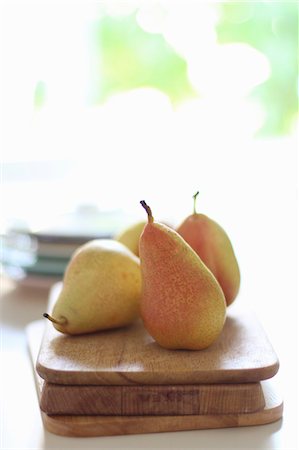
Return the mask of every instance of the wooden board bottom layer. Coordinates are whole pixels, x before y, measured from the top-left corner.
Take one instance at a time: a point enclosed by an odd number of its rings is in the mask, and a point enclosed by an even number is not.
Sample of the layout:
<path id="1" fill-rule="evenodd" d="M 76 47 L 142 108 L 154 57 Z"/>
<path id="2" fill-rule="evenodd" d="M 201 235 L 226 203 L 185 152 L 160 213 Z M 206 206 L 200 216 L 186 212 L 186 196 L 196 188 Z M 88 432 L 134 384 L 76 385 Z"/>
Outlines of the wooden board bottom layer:
<path id="1" fill-rule="evenodd" d="M 271 381 L 264 381 L 262 384 L 266 406 L 263 410 L 255 413 L 203 415 L 165 416 L 50 416 L 42 412 L 42 417 L 45 428 L 52 433 L 63 436 L 78 437 L 107 436 L 137 434 L 190 430 L 209 429 L 237 427 L 268 424 L 279 420 L 282 416 L 282 412 L 283 408 L 282 403 L 271 386 Z"/>

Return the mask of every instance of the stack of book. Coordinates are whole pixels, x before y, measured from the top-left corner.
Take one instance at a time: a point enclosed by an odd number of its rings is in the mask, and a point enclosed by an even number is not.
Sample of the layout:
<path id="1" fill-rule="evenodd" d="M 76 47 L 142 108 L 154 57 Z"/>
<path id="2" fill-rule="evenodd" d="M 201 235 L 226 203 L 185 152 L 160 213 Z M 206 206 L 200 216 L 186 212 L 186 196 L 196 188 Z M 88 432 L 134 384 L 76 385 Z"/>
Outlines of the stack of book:
<path id="1" fill-rule="evenodd" d="M 2 244 L 1 261 L 4 273 L 18 283 L 27 284 L 44 287 L 49 287 L 55 282 L 62 279 L 66 267 L 72 255 L 77 248 L 90 240 L 100 238 L 111 238 L 125 225 L 128 218 L 120 211 L 99 212 L 93 208 L 84 207 L 77 210 L 73 213 L 63 215 L 55 219 L 53 223 L 47 227 L 36 229 L 27 225 L 11 224 L 2 237 Z"/>

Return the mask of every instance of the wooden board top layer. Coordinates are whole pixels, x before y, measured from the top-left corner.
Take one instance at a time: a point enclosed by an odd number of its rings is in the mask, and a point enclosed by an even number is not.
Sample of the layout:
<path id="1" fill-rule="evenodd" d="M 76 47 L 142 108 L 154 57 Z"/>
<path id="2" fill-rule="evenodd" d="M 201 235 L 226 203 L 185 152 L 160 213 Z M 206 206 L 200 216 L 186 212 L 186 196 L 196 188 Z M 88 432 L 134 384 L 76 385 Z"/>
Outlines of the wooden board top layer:
<path id="1" fill-rule="evenodd" d="M 273 349 L 255 315 L 247 311 L 243 311 L 233 305 L 228 310 L 228 314 L 223 331 L 215 343 L 207 349 L 199 351 L 169 350 L 160 347 L 145 330 L 141 320 L 126 328 L 77 336 L 66 336 L 55 330 L 51 323 L 45 323 L 45 331 L 37 361 L 36 369 L 42 378 L 51 383 L 73 385 L 135 385 L 150 384 L 155 385 L 170 384 L 237 383 L 254 382 L 270 378 L 275 375 L 278 370 L 279 365 L 277 357 Z"/>

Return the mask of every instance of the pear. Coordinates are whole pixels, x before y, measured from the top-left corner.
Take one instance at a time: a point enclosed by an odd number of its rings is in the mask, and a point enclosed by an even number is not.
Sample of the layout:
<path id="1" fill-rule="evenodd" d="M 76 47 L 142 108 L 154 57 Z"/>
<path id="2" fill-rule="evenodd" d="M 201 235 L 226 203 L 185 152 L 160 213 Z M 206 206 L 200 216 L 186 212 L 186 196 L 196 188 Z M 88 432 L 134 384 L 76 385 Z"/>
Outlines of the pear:
<path id="1" fill-rule="evenodd" d="M 73 335 L 87 333 L 124 326 L 133 322 L 139 315 L 141 291 L 141 284 L 140 261 L 131 251 L 122 244 L 111 239 L 97 239 L 88 242 L 77 249 L 73 255 L 65 271 L 62 290 L 55 304 L 51 316 L 45 313 L 44 316 L 53 322 L 54 327 L 60 332 Z"/>
<path id="2" fill-rule="evenodd" d="M 131 225 L 123 230 L 117 235 L 116 234 L 115 240 L 116 240 L 127 246 L 135 255 L 139 256 L 139 239 L 144 227 L 146 223 L 146 221 L 141 221 Z"/>
<path id="3" fill-rule="evenodd" d="M 186 218 L 176 230 L 194 250 L 214 275 L 218 281 L 225 295 L 227 306 L 229 306 L 235 299 L 238 293 L 240 285 L 240 272 L 239 267 L 232 245 L 228 236 L 224 229 L 217 223 L 205 215 L 196 212 L 196 200 L 198 195 L 198 191 L 193 197 L 194 201 L 194 209 L 192 214 Z"/>
<path id="4" fill-rule="evenodd" d="M 148 216 L 148 221 L 140 238 L 140 246 L 139 250 L 143 288 L 140 311 L 145 327 L 151 336 L 164 348 L 174 349 L 201 350 L 211 345 L 221 333 L 226 318 L 226 305 L 224 295 L 216 279 L 194 251 L 176 231 L 163 224 L 154 222 L 150 207 L 142 200 L 141 205 L 146 209 Z"/>

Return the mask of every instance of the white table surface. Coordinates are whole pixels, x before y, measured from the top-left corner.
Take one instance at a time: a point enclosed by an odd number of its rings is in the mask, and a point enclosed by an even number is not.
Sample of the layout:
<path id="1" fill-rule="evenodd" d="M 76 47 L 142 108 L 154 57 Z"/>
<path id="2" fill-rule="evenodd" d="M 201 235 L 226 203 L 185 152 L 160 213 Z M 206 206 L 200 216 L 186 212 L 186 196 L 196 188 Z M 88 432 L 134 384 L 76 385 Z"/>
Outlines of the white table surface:
<path id="1" fill-rule="evenodd" d="M 4 278 L 1 287 L 1 343 L 2 347 L 1 358 L 1 449 L 93 449 L 97 448 L 118 449 L 169 449 L 273 449 L 294 450 L 298 448 L 296 444 L 297 430 L 297 399 L 295 394 L 296 382 L 296 351 L 295 332 L 296 316 L 274 308 L 270 316 L 259 311 L 264 326 L 281 362 L 278 384 L 285 403 L 283 420 L 267 425 L 250 427 L 213 430 L 203 430 L 124 436 L 88 438 L 76 438 L 62 437 L 52 434 L 45 430 L 42 424 L 25 334 L 25 325 L 42 317 L 47 305 L 48 290 L 18 286 Z M 289 322 L 286 328 L 274 325 L 284 320 L 287 316 Z M 292 344 L 284 348 L 285 343 Z M 242 302 L 242 294 L 238 300 Z"/>

